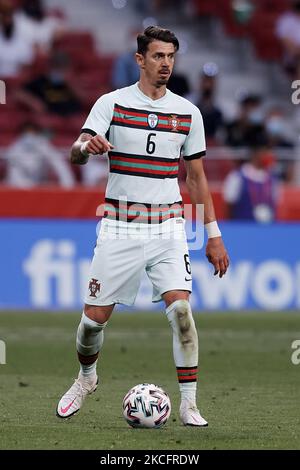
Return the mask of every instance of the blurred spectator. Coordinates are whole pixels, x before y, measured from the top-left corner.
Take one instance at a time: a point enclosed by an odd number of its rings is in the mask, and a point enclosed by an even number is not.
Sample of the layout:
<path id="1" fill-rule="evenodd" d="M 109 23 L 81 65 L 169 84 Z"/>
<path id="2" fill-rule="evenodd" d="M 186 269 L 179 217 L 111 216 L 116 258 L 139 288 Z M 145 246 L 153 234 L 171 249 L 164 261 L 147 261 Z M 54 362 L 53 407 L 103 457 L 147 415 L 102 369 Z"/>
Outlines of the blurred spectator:
<path id="1" fill-rule="evenodd" d="M 269 147 L 274 149 L 274 151 L 281 149 L 294 149 L 294 143 L 286 137 L 286 127 L 284 114 L 280 108 L 275 107 L 270 109 L 267 115 L 265 125 L 267 138 L 267 142 Z M 277 176 L 281 179 L 287 182 L 291 181 L 293 177 L 293 162 L 284 159 L 277 163 Z"/>
<path id="2" fill-rule="evenodd" d="M 285 136 L 285 128 L 286 130 L 285 118 L 282 110 L 278 107 L 272 107 L 268 112 L 266 117 L 265 126 L 268 138 L 268 143 L 272 146 L 292 148 L 294 144 L 288 140 Z"/>
<path id="3" fill-rule="evenodd" d="M 200 75 L 199 88 L 196 94 L 190 96 L 190 100 L 200 109 L 204 121 L 205 133 L 208 139 L 215 139 L 219 130 L 223 128 L 223 116 L 221 111 L 215 103 L 215 96 L 216 92 L 218 68 L 216 64 L 212 63 L 208 63 L 203 67 L 203 71 Z"/>
<path id="4" fill-rule="evenodd" d="M 254 12 L 255 8 L 253 0 L 233 0 L 229 3 L 231 3 L 231 7 L 233 15 L 233 17 L 235 20 L 237 24 L 246 25 L 251 19 Z"/>
<path id="5" fill-rule="evenodd" d="M 34 49 L 30 40 L 18 25 L 14 15 L 14 6 L 10 0 L 0 0 L 0 77 L 3 78 L 17 76 L 21 71 L 23 66 L 32 63 L 34 59 Z"/>
<path id="6" fill-rule="evenodd" d="M 46 53 L 49 51 L 54 40 L 60 38 L 65 29 L 64 23 L 62 19 L 54 16 L 47 16 L 45 10 L 42 0 L 23 0 L 21 7 L 16 14 L 16 19 L 18 26 L 22 32 L 39 50 L 39 52 Z"/>
<path id="7" fill-rule="evenodd" d="M 172 91 L 174 93 L 180 95 L 178 96 L 186 97 L 189 95 L 190 91 L 190 87 L 186 76 L 185 75 L 180 73 L 175 70 L 173 70 L 172 74 L 169 80 L 167 85 L 168 89 Z"/>
<path id="8" fill-rule="evenodd" d="M 135 83 L 139 80 L 139 68 L 136 61 L 135 56 L 137 49 L 137 41 L 136 39 L 138 32 L 133 29 L 130 33 L 128 41 L 128 50 L 118 56 L 114 64 L 112 75 L 112 87 L 116 89 L 124 87 L 129 86 Z"/>
<path id="9" fill-rule="evenodd" d="M 249 161 L 241 165 L 239 169 L 233 171 L 228 174 L 224 182 L 223 193 L 224 200 L 227 204 L 229 218 L 241 220 L 251 220 L 262 223 L 272 222 L 275 217 L 275 213 L 277 198 L 277 181 L 273 175 L 272 171 L 272 167 L 275 162 L 274 156 L 270 150 L 265 146 L 259 146 L 256 148 L 251 149 L 251 153 Z"/>
<path id="10" fill-rule="evenodd" d="M 284 65 L 285 69 L 291 78 L 299 78 L 300 70 L 300 0 L 291 0 L 291 9 L 280 16 L 276 26 L 276 35 L 281 41 L 284 51 Z"/>
<path id="11" fill-rule="evenodd" d="M 9 185 L 22 188 L 28 188 L 49 182 L 49 173 L 54 172 L 61 186 L 70 187 L 74 185 L 75 180 L 70 168 L 56 148 L 52 146 L 40 127 L 35 122 L 27 122 L 23 127 L 21 134 L 17 139 L 7 150 L 5 156 L 7 163 L 7 170 L 6 183 Z"/>
<path id="12" fill-rule="evenodd" d="M 261 105 L 261 99 L 259 96 L 250 94 L 242 98 L 240 105 L 240 110 L 238 118 L 226 126 L 226 144 L 233 147 L 244 146 L 251 146 L 256 144 L 259 139 L 265 134 L 264 123 L 264 112 Z"/>
<path id="13" fill-rule="evenodd" d="M 82 107 L 79 99 L 71 87 L 68 81 L 69 63 L 67 55 L 60 51 L 53 51 L 50 60 L 50 69 L 48 73 L 44 73 L 25 85 L 17 94 L 17 100 L 29 110 L 34 112 L 41 113 L 47 112 L 62 116 L 68 116 L 81 111 Z"/>

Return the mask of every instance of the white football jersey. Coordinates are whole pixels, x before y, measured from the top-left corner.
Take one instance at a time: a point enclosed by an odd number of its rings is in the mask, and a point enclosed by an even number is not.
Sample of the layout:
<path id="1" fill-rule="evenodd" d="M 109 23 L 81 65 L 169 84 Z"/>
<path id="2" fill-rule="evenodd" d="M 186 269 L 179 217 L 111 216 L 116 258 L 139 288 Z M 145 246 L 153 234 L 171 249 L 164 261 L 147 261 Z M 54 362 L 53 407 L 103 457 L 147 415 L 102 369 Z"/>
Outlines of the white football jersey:
<path id="1" fill-rule="evenodd" d="M 170 218 L 177 217 L 182 217 L 182 202 L 177 178 L 180 155 L 186 160 L 198 159 L 205 155 L 206 148 L 203 121 L 199 109 L 187 100 L 167 90 L 165 95 L 157 100 L 153 100 L 142 92 L 137 84 L 111 92 L 100 97 L 93 107 L 82 129 L 82 133 L 105 136 L 115 148 L 108 153 L 110 167 L 106 195 L 105 218 L 128 222 L 150 222 L 149 214 L 152 222 L 160 223 Z"/>

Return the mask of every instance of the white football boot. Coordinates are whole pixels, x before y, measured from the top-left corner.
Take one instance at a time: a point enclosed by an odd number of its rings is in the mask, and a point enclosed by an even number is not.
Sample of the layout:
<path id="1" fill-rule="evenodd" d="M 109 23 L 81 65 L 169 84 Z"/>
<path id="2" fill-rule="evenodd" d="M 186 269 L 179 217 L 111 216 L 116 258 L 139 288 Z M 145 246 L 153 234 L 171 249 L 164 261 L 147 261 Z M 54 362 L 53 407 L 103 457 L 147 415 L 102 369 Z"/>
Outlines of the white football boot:
<path id="1" fill-rule="evenodd" d="M 182 423 L 186 426 L 193 426 L 204 427 L 208 426 L 208 422 L 202 417 L 198 409 L 195 404 L 187 400 L 183 400 L 181 403 L 179 412 Z"/>
<path id="2" fill-rule="evenodd" d="M 74 383 L 68 391 L 63 395 L 58 404 L 56 412 L 56 415 L 61 418 L 68 418 L 78 412 L 87 396 L 97 390 L 98 380 L 97 375 L 91 380 L 86 380 L 79 374 L 78 378 L 76 379 Z"/>

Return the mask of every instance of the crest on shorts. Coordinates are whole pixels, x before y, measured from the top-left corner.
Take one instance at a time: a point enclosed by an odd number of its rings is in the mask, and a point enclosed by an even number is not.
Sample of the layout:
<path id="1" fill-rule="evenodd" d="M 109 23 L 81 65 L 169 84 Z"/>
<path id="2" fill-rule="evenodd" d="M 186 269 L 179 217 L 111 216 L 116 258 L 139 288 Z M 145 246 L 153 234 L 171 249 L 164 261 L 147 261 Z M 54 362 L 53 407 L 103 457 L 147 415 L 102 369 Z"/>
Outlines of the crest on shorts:
<path id="1" fill-rule="evenodd" d="M 180 125 L 180 121 L 177 116 L 178 115 L 171 115 L 171 117 L 169 119 L 169 124 L 172 128 L 172 131 L 178 132 L 178 128 Z"/>
<path id="2" fill-rule="evenodd" d="M 156 127 L 158 123 L 158 116 L 155 114 L 152 113 L 148 115 L 148 123 L 150 127 L 151 129 L 152 127 L 152 129 Z"/>
<path id="3" fill-rule="evenodd" d="M 99 291 L 100 293 L 100 287 L 101 285 L 97 279 L 92 278 L 90 282 L 89 283 L 90 297 L 92 297 L 96 298 L 96 295 Z"/>

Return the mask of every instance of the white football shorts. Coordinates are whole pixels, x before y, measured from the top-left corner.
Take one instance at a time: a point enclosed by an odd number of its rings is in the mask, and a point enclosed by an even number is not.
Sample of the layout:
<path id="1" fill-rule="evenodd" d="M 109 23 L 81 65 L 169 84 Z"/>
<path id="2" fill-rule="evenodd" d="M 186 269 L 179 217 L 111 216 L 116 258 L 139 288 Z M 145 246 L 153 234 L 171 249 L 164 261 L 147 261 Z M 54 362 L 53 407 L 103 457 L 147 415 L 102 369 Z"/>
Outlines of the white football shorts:
<path id="1" fill-rule="evenodd" d="M 133 305 L 138 292 L 142 275 L 145 270 L 153 286 L 152 302 L 162 301 L 162 293 L 173 290 L 184 290 L 192 292 L 192 279 L 188 248 L 185 230 L 185 221 L 181 218 L 174 218 L 159 224 L 154 225 L 117 222 L 106 219 L 102 219 L 100 232 L 98 237 L 90 270 L 84 302 L 89 305 L 103 306 L 117 304 Z"/>

